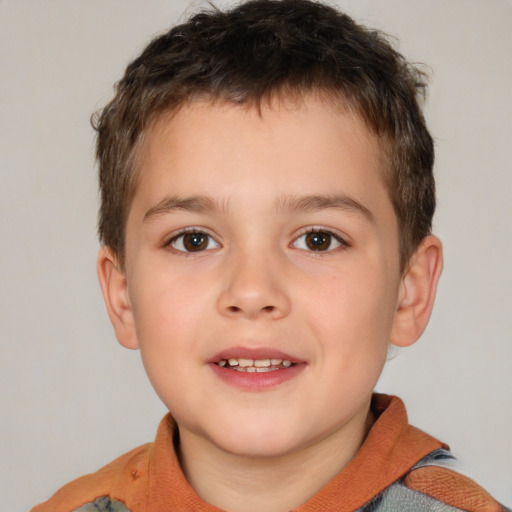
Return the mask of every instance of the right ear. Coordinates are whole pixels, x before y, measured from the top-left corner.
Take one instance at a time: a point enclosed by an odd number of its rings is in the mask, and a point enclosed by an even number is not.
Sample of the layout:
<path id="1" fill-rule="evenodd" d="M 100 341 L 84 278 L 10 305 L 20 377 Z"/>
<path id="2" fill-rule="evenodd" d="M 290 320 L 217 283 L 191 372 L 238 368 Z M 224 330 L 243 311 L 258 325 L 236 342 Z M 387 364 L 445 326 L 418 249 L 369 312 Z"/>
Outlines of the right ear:
<path id="1" fill-rule="evenodd" d="M 122 346 L 131 349 L 138 349 L 139 345 L 136 333 L 133 311 L 131 303 L 128 295 L 127 282 L 125 271 L 120 268 L 118 260 L 110 248 L 103 246 L 99 252 L 97 264 L 97 272 L 100 285 L 109 317 L 113 326 L 117 339 Z"/>

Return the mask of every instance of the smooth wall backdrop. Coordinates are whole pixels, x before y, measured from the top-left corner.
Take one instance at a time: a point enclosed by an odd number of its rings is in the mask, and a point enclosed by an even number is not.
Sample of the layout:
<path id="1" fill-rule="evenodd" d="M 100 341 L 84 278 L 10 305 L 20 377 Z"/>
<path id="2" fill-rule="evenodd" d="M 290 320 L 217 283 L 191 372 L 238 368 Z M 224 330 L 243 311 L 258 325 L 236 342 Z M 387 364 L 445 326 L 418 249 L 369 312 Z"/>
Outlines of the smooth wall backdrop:
<path id="1" fill-rule="evenodd" d="M 0 512 L 25 511 L 73 478 L 96 469 L 126 451 L 153 438 L 164 409 L 147 382 L 137 353 L 118 347 L 103 306 L 95 275 L 97 190 L 89 116 L 110 98 L 113 84 L 151 37 L 206 3 L 174 0 L 0 0 L 0 459 Z M 446 264 L 431 325 L 421 341 L 389 362 L 377 389 L 403 396 L 413 423 L 450 444 L 466 472 L 489 489 L 498 499 L 512 505 L 512 150 L 512 2 L 508 0 L 340 0 L 335 3 L 362 22 L 398 37 L 397 45 L 410 59 L 428 64 L 433 70 L 426 116 L 436 140 L 439 205 L 434 230 L 444 240 Z"/>

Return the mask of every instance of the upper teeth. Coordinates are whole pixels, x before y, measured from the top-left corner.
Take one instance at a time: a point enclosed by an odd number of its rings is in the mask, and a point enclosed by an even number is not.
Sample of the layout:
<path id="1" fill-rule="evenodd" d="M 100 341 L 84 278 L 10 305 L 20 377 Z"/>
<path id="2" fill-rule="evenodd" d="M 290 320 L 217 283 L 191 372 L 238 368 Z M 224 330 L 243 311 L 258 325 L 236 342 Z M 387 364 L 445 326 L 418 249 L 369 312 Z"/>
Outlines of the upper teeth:
<path id="1" fill-rule="evenodd" d="M 267 368 L 271 366 L 278 366 L 282 364 L 283 367 L 290 367 L 292 364 L 292 362 L 288 360 L 276 359 L 260 359 L 252 360 L 254 359 L 236 358 L 230 358 L 219 361 L 219 366 L 224 366 L 228 365 L 233 367 L 237 366 L 241 368 L 247 368 L 251 367 L 260 368 Z"/>

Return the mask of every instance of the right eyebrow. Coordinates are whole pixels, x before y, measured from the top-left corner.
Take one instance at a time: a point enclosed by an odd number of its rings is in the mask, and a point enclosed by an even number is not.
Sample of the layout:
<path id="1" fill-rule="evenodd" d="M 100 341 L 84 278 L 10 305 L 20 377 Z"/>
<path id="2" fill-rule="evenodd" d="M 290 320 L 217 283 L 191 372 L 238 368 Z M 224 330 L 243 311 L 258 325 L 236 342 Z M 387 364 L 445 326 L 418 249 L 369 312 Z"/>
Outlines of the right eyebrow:
<path id="1" fill-rule="evenodd" d="M 166 214 L 172 213 L 177 210 L 186 211 L 196 213 L 219 212 L 226 212 L 228 209 L 228 202 L 220 203 L 211 197 L 202 195 L 185 197 L 174 195 L 165 197 L 157 204 L 149 209 L 144 216 L 144 222 L 149 221 L 156 217 Z"/>

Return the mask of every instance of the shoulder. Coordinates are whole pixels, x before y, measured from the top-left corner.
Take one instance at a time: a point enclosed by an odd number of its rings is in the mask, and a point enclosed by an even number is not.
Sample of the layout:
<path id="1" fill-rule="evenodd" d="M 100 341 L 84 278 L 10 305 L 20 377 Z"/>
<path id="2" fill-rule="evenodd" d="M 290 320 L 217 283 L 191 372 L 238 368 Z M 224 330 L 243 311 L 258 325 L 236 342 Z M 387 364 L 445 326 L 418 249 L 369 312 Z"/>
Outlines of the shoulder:
<path id="1" fill-rule="evenodd" d="M 447 450 L 437 450 L 426 457 L 415 466 L 402 478 L 387 489 L 365 508 L 363 512 L 462 512 L 510 512 L 507 508 L 499 503 L 484 489 L 471 479 L 464 475 L 457 472 L 453 467 L 453 458 Z"/>
<path id="2" fill-rule="evenodd" d="M 452 507 L 471 512 L 505 512 L 507 509 L 501 505 L 484 489 L 470 478 L 457 472 L 453 469 L 447 467 L 425 466 L 412 471 L 404 478 L 403 483 L 406 488 Z"/>
<path id="3" fill-rule="evenodd" d="M 81 477 L 67 484 L 60 489 L 47 501 L 33 508 L 30 512 L 100 512 L 104 511 L 123 512 L 128 510 L 123 504 L 127 492 L 132 493 L 134 484 L 139 488 L 146 483 L 149 463 L 149 456 L 152 449 L 153 443 L 148 443 L 128 452 L 95 472 Z"/>

